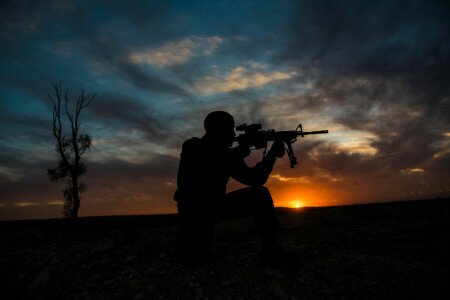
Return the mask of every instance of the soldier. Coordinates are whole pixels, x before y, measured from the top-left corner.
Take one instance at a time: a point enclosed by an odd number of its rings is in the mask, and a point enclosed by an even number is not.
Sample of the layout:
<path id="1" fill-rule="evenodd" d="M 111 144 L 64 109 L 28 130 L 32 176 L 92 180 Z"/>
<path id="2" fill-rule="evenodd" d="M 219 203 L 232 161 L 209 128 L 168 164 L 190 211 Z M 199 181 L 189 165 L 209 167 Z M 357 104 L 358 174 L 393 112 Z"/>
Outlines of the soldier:
<path id="1" fill-rule="evenodd" d="M 262 245 L 258 260 L 259 265 L 277 265 L 284 264 L 292 254 L 280 247 L 275 238 L 278 223 L 271 195 L 268 189 L 264 186 L 272 170 L 276 159 L 284 156 L 285 152 L 283 142 L 274 142 L 268 154 L 255 166 L 251 168 L 246 165 L 243 158 L 250 154 L 249 147 L 239 146 L 231 149 L 233 138 L 237 135 L 234 131 L 235 126 L 233 116 L 223 111 L 216 111 L 208 114 L 204 121 L 205 135 L 201 138 L 192 138 L 184 142 L 179 165 L 177 181 L 178 187 L 174 197 L 178 207 L 177 250 L 177 257 L 180 263 L 199 263 L 211 259 L 212 240 L 214 224 L 229 220 L 253 215 L 257 232 L 262 241 Z M 226 185 L 230 177 L 249 187 L 226 194 Z"/>

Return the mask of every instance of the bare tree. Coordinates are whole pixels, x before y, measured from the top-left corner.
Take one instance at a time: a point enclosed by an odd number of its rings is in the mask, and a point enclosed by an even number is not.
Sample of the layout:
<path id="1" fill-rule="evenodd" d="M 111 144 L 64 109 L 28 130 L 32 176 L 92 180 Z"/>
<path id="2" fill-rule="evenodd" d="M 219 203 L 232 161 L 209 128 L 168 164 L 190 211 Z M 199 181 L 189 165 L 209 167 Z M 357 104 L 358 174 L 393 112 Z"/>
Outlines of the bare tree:
<path id="1" fill-rule="evenodd" d="M 79 134 L 81 112 L 95 99 L 96 95 L 86 95 L 84 86 L 81 86 L 81 94 L 78 98 L 73 113 L 69 105 L 69 95 L 67 87 L 63 93 L 61 82 L 58 84 L 51 81 L 54 91 L 54 95 L 48 95 L 53 105 L 53 134 L 57 141 L 55 150 L 61 157 L 57 167 L 52 169 L 47 169 L 49 179 L 56 182 L 66 180 L 66 186 L 63 192 L 65 200 L 64 208 L 62 212 L 64 217 L 71 218 L 77 218 L 80 205 L 81 195 L 85 192 L 86 186 L 78 180 L 86 171 L 86 166 L 81 162 L 81 158 L 85 151 L 90 148 L 92 141 L 91 137 L 87 134 Z M 67 117 L 70 136 L 66 137 L 63 132 L 63 123 L 62 119 L 64 115 Z M 64 112 L 61 111 L 62 102 L 64 102 Z"/>

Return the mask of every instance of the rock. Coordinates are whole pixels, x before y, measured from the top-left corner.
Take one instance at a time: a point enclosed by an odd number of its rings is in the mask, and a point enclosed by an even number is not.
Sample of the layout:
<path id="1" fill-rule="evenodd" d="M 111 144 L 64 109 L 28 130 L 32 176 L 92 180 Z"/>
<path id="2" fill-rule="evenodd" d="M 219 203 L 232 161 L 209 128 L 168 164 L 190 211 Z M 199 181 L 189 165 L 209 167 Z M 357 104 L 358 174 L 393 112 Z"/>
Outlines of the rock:
<path id="1" fill-rule="evenodd" d="M 82 294 L 81 292 L 81 297 L 84 299 L 89 299 L 92 297 L 88 294 L 90 293 L 86 290 L 83 290 Z"/>
<path id="2" fill-rule="evenodd" d="M 277 279 L 281 279 L 285 277 L 286 277 L 286 275 L 279 271 L 270 269 L 266 269 L 268 270 L 265 270 L 265 272 L 267 275 L 276 277 Z"/>
<path id="3" fill-rule="evenodd" d="M 271 289 L 274 294 L 277 298 L 278 299 L 288 299 L 288 296 L 285 290 L 281 288 L 280 284 L 277 282 L 276 282 L 272 284 Z"/>
<path id="4" fill-rule="evenodd" d="M 104 283 L 104 284 L 109 285 L 111 285 L 115 280 L 116 282 L 117 278 L 113 278 L 109 280 L 106 280 Z"/>
<path id="5" fill-rule="evenodd" d="M 40 286 L 44 286 L 48 284 L 49 283 L 51 278 L 47 268 L 46 268 L 39 272 L 32 284 L 29 288 L 29 291 L 33 291 L 35 289 Z"/>
<path id="6" fill-rule="evenodd" d="M 130 257 L 129 255 L 126 259 L 127 263 L 128 262 L 132 261 L 136 259 L 136 256 L 132 255 Z"/>
<path id="7" fill-rule="evenodd" d="M 109 239 L 105 239 L 98 241 L 93 247 L 91 250 L 91 253 L 94 254 L 101 254 L 106 252 L 112 249 L 114 245 L 113 241 Z"/>
<path id="8" fill-rule="evenodd" d="M 222 286 L 226 287 L 231 286 L 231 281 L 227 280 L 229 281 L 224 281 L 220 284 L 222 284 Z"/>
<path id="9" fill-rule="evenodd" d="M 94 281 L 96 281 L 100 279 L 101 277 L 100 273 L 97 273 L 97 275 L 96 273 L 92 279 Z"/>
<path id="10" fill-rule="evenodd" d="M 202 299 L 203 297 L 203 289 L 199 287 L 200 288 L 197 288 L 195 289 L 196 299 Z"/>

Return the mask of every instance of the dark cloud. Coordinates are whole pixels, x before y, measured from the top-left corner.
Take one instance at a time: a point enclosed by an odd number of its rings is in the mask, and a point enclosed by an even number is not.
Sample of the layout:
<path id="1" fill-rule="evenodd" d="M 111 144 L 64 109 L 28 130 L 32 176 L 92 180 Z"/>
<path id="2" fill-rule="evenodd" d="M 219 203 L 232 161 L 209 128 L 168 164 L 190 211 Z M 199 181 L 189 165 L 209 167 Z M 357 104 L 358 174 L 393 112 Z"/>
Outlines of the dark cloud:
<path id="1" fill-rule="evenodd" d="M 123 129 L 138 129 L 150 135 L 158 135 L 158 138 L 161 138 L 161 134 L 158 133 L 158 130 L 164 130 L 161 127 L 160 121 L 157 117 L 151 105 L 139 101 L 128 96 L 121 97 L 116 95 L 99 95 L 92 104 L 90 108 L 92 110 L 88 113 L 93 114 L 94 119 L 101 120 L 110 124 L 116 127 L 120 127 Z"/>
<path id="2" fill-rule="evenodd" d="M 8 128 L 2 129 L 0 131 L 0 137 L 5 141 L 10 141 L 17 140 L 17 136 L 15 137 L 11 137 L 11 132 L 6 132 L 13 127 L 15 133 L 22 133 L 21 138 L 31 143 L 46 140 L 48 141 L 52 136 L 51 128 L 52 124 L 51 121 L 51 117 L 47 118 L 43 118 L 31 115 L 12 115 L 8 112 L 2 111 L 0 113 L 0 117 L 4 123 L 8 123 Z"/>
<path id="3" fill-rule="evenodd" d="M 169 148 L 179 147 L 184 139 L 190 134 L 189 128 L 186 128 L 186 124 L 190 124 L 195 117 L 191 114 L 181 114 L 175 111 L 162 113 L 149 102 L 143 102 L 126 95 L 122 96 L 118 95 L 99 95 L 91 105 L 86 113 L 89 113 L 89 119 L 102 124 L 108 129 L 110 133 L 115 133 L 119 131 L 139 131 L 147 141 Z M 106 137 L 96 134 L 95 139 L 110 138 L 110 136 Z"/>
<path id="4" fill-rule="evenodd" d="M 144 71 L 140 66 L 130 61 L 130 51 L 132 38 L 127 39 L 124 35 L 127 34 L 126 30 L 116 27 L 114 23 L 103 24 L 107 26 L 100 26 L 97 20 L 95 21 L 96 16 L 84 7 L 80 5 L 71 15 L 71 28 L 77 32 L 80 36 L 86 40 L 85 46 L 87 51 L 91 54 L 94 60 L 100 63 L 107 69 L 117 70 L 123 76 L 127 76 L 137 88 L 158 93 L 166 93 L 188 98 L 190 97 L 189 93 L 172 81 L 164 79 L 154 74 L 148 69 Z M 151 18 L 152 14 L 147 17 Z"/>
<path id="5" fill-rule="evenodd" d="M 148 69 L 144 69 L 129 61 L 130 49 L 142 46 L 148 46 L 152 39 L 159 41 L 163 37 L 168 35 L 162 22 L 166 22 L 163 12 L 168 10 L 161 5 L 149 3 L 142 3 L 143 7 L 137 4 L 123 5 L 118 5 L 118 2 L 105 4 L 98 3 L 78 2 L 63 5 L 58 1 L 23 1 L 8 4 L 0 19 L 3 25 L 2 38 L 7 46 L 5 55 L 14 55 L 21 59 L 29 56 L 23 47 L 23 43 L 29 43 L 26 47 L 31 47 L 56 51 L 56 47 L 64 46 L 65 51 L 82 51 L 88 54 L 93 61 L 100 64 L 106 70 L 112 70 L 128 79 L 136 88 L 158 93 L 164 93 L 187 98 L 191 97 L 188 92 L 171 81 L 160 77 Z M 34 35 L 46 41 L 45 45 L 29 39 Z M 96 5 L 102 7 L 104 14 L 94 9 Z M 140 21 L 136 21 L 136 15 L 145 15 Z M 144 35 L 149 30 L 153 31 L 153 36 Z M 67 45 L 60 44 L 66 40 Z M 153 25 L 158 22 L 158 26 Z"/>
<path id="6" fill-rule="evenodd" d="M 393 172 L 425 165 L 439 152 L 435 145 L 445 139 L 443 133 L 448 132 L 450 128 L 448 116 L 450 107 L 448 100 L 450 89 L 447 79 L 450 73 L 450 42 L 448 29 L 450 21 L 448 1 L 413 2 L 407 1 L 385 2 L 381 1 L 363 2 L 322 1 L 301 2 L 287 26 L 289 39 L 278 57 L 279 62 L 295 64 L 302 70 L 310 73 L 314 83 L 314 89 L 290 101 L 292 108 L 319 109 L 332 105 L 336 107 L 334 120 L 350 129 L 367 131 L 379 138 L 370 144 L 378 151 L 374 158 L 363 158 L 373 171 L 389 165 Z M 338 162 L 346 161 L 345 166 L 353 166 L 352 161 L 361 161 L 357 156 L 345 161 L 340 152 L 333 160 L 341 168 Z M 365 166 L 358 164 L 352 171 L 365 170 Z"/>
<path id="7" fill-rule="evenodd" d="M 288 23 L 286 28 L 289 36 L 286 49 L 280 53 L 282 58 L 311 64 L 326 64 L 331 74 L 338 71 L 353 75 L 355 71 L 375 73 L 385 75 L 400 73 L 420 67 L 413 62 L 419 62 L 432 53 L 439 55 L 447 51 L 445 38 L 449 33 L 444 29 L 448 23 L 449 5 L 447 1 L 430 1 L 426 2 L 412 1 L 397 1 L 388 3 L 384 1 L 372 1 L 368 3 L 349 1 L 306 1 L 298 2 L 298 6 Z"/>
<path id="8" fill-rule="evenodd" d="M 368 3 L 349 1 L 319 1 L 309 2 L 305 1 L 300 4 L 287 28 L 289 38 L 279 57 L 281 61 L 295 62 L 306 70 L 316 68 L 318 72 L 315 77 L 318 83 L 317 88 L 336 93 L 333 100 L 338 101 L 351 95 L 358 97 L 358 93 L 345 87 L 333 90 L 334 85 L 344 78 L 352 81 L 363 78 L 375 83 L 375 88 L 368 87 L 352 104 L 367 100 L 373 102 L 400 102 L 424 107 L 426 112 L 438 117 L 444 117 L 448 111 L 448 104 L 442 103 L 443 99 L 449 95 L 450 89 L 446 79 L 450 71 L 450 35 L 447 29 L 450 24 L 448 1 L 432 1 L 426 2 L 412 1 L 397 1 L 393 2 L 375 1 Z M 387 97 L 383 90 L 389 83 L 400 86 L 388 86 L 388 89 L 402 89 L 393 97 Z M 439 113 L 435 107 L 440 107 Z"/>
<path id="9" fill-rule="evenodd" d="M 163 181 L 172 182 L 176 176 L 178 162 L 178 158 L 165 155 L 152 155 L 152 158 L 138 164 L 128 162 L 118 159 L 113 159 L 103 162 L 97 162 L 89 161 L 89 174 L 86 175 L 86 180 L 100 185 L 106 181 L 112 181 L 116 183 L 122 182 L 127 185 L 129 177 L 135 180 L 151 180 L 156 185 L 160 184 Z"/>

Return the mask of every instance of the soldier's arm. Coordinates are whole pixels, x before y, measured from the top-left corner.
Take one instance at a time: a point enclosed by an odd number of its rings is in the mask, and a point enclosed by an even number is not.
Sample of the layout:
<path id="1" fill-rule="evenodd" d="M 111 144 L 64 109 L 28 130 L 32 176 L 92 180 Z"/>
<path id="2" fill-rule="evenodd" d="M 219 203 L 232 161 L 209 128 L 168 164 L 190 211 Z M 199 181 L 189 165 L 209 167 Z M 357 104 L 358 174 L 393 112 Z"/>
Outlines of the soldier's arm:
<path id="1" fill-rule="evenodd" d="M 251 186 L 257 186 L 264 185 L 273 169 L 273 166 L 276 160 L 276 157 L 282 157 L 285 151 L 284 148 L 284 144 L 281 142 L 275 142 L 272 146 L 268 154 L 264 157 L 262 161 L 251 168 L 246 165 L 242 157 L 235 158 L 232 164 L 232 168 L 231 177 L 240 182 L 246 185 Z"/>
<path id="2" fill-rule="evenodd" d="M 242 158 L 236 159 L 232 164 L 232 168 L 231 177 L 243 184 L 250 186 L 260 186 L 265 184 L 269 176 L 272 171 L 276 158 L 272 156 L 266 156 L 262 161 L 258 163 L 253 167 L 248 167 Z"/>

